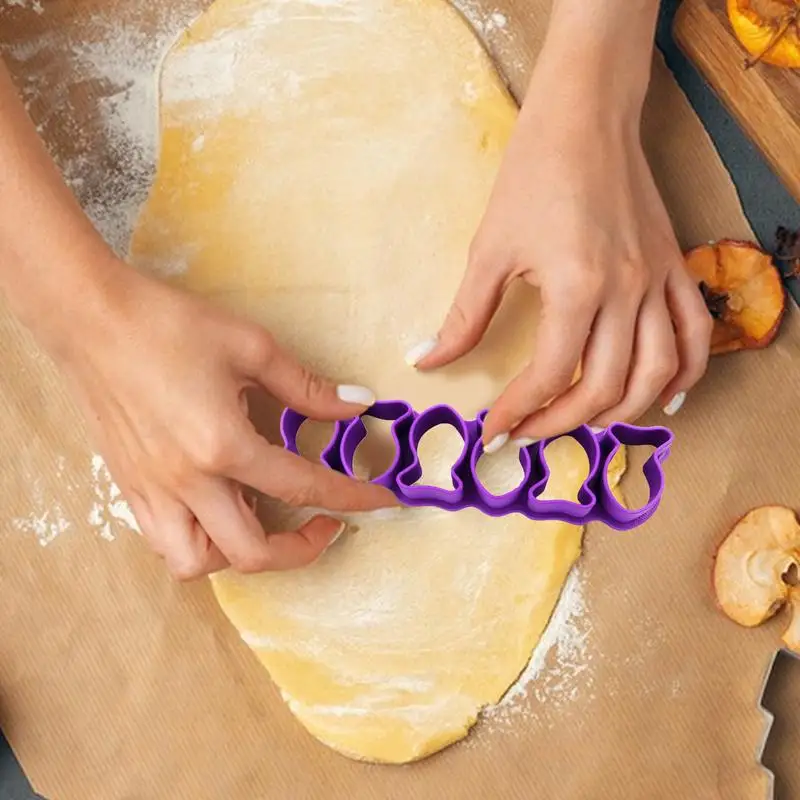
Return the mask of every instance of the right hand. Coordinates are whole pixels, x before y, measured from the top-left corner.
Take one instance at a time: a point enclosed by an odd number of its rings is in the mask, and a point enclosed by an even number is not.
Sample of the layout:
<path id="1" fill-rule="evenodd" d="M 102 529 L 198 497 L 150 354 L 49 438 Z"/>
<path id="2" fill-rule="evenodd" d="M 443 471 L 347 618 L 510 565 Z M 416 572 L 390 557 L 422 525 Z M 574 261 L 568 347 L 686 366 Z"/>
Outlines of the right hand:
<path id="1" fill-rule="evenodd" d="M 164 558 L 171 573 L 178 579 L 192 579 L 230 566 L 241 572 L 288 569 L 306 565 L 318 557 L 344 527 L 334 516 L 317 515 L 295 530 L 265 532 L 243 493 L 247 486 L 294 506 L 310 506 L 343 511 L 369 510 L 397 504 L 387 489 L 357 482 L 273 445 L 257 433 L 248 418 L 245 391 L 253 386 L 266 391 L 283 403 L 314 419 L 333 420 L 356 416 L 375 400 L 370 391 L 359 387 L 337 387 L 303 367 L 263 328 L 218 309 L 191 294 L 169 286 L 109 257 L 100 296 L 85 305 L 88 310 L 50 348 L 82 405 L 97 445 L 152 548 Z"/>
<path id="2" fill-rule="evenodd" d="M 506 151 L 488 206 L 471 246 L 467 270 L 441 330 L 417 352 L 427 353 L 414 364 L 423 370 L 444 367 L 472 350 L 480 341 L 498 309 L 505 291 L 518 279 L 538 288 L 541 296 L 540 322 L 529 362 L 494 400 L 482 426 L 486 451 L 497 450 L 510 438 L 520 446 L 561 435 L 583 424 L 605 427 L 617 421 L 635 422 L 658 400 L 668 416 L 678 412 L 687 393 L 706 371 L 713 323 L 694 279 L 689 274 L 667 212 L 641 145 L 640 127 L 647 73 L 633 78 L 644 83 L 623 103 L 617 81 L 600 88 L 594 73 L 566 80 L 571 66 L 563 58 L 573 50 L 560 48 L 539 58 L 519 119 Z"/>

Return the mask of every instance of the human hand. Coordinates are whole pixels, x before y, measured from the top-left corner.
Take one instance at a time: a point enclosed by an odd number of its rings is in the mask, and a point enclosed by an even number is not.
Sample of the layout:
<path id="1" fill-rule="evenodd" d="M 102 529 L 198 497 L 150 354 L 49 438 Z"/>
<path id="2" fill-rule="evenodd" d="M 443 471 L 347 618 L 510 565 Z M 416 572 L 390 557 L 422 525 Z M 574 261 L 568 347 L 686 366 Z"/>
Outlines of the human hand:
<path id="1" fill-rule="evenodd" d="M 259 436 L 248 420 L 245 391 L 255 386 L 312 418 L 328 420 L 356 415 L 375 400 L 369 390 L 351 386 L 335 386 L 304 369 L 262 329 L 136 271 L 116 259 L 96 231 L 65 184 L 26 113 L 0 59 L 0 293 L 21 322 L 27 326 L 58 363 L 84 410 L 92 435 L 150 543 L 177 578 L 193 578 L 230 565 L 243 572 L 297 567 L 313 561 L 343 528 L 341 521 L 319 514 L 294 531 L 265 533 L 243 494 L 249 487 L 293 505 L 357 511 L 397 504 L 387 489 L 356 482 L 299 458 Z"/>
<path id="2" fill-rule="evenodd" d="M 202 300 L 141 274 L 114 259 L 107 266 L 103 302 L 86 304 L 90 311 L 73 322 L 70 334 L 52 350 L 84 410 L 96 443 L 152 548 L 163 557 L 173 576 L 188 580 L 229 566 L 243 572 L 300 567 L 314 560 L 345 527 L 333 516 L 317 515 L 296 530 L 265 533 L 243 493 L 250 487 L 294 506 L 310 506 L 338 510 L 367 510 L 397 504 L 389 490 L 352 480 L 292 454 L 258 435 L 247 417 L 246 388 L 264 389 L 278 400 L 315 419 L 331 420 L 356 416 L 375 400 L 369 390 L 353 386 L 335 386 L 304 368 L 276 343 L 265 329 L 219 310 Z"/>
<path id="3" fill-rule="evenodd" d="M 484 424 L 484 441 L 488 453 L 500 448 L 510 436 L 520 444 L 563 433 L 586 422 L 599 427 L 615 421 L 636 420 L 659 397 L 667 414 L 678 411 L 687 391 L 704 373 L 708 359 L 712 322 L 697 287 L 688 274 L 667 213 L 646 160 L 639 137 L 639 111 L 615 113 L 613 104 L 564 89 L 559 75 L 538 68 L 500 170 L 487 209 L 471 247 L 465 276 L 438 336 L 414 349 L 407 359 L 424 371 L 448 364 L 473 349 L 481 339 L 508 287 L 518 278 L 540 288 L 542 312 L 530 363 L 506 388 L 491 407 Z"/>

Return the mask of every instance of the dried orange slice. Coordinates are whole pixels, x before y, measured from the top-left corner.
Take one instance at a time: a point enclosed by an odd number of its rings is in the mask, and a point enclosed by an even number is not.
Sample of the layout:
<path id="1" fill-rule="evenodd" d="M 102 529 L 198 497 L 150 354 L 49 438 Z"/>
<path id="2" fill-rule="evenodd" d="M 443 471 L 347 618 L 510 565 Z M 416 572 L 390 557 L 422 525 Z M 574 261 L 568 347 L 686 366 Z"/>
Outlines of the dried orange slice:
<path id="1" fill-rule="evenodd" d="M 737 38 L 750 55 L 746 64 L 747 68 L 759 62 L 787 68 L 800 68 L 800 0 L 727 0 L 728 17 Z"/>
<path id="2" fill-rule="evenodd" d="M 788 602 L 792 610 L 792 618 L 783 638 L 784 644 L 800 653 L 800 589 L 789 582 L 789 574 L 800 566 L 800 526 L 793 510 L 779 506 L 764 506 L 752 510 L 740 520 L 728 535 L 717 552 L 714 567 L 714 588 L 719 606 L 728 617 L 742 626 L 751 627 L 758 626 L 773 616 Z"/>
<path id="3" fill-rule="evenodd" d="M 696 247 L 686 255 L 686 265 L 699 284 L 708 308 L 715 321 L 711 344 L 711 354 L 720 354 L 745 349 L 756 349 L 766 347 L 776 337 L 786 306 L 786 296 L 780 273 L 774 264 L 771 256 L 753 243 L 725 240 Z"/>

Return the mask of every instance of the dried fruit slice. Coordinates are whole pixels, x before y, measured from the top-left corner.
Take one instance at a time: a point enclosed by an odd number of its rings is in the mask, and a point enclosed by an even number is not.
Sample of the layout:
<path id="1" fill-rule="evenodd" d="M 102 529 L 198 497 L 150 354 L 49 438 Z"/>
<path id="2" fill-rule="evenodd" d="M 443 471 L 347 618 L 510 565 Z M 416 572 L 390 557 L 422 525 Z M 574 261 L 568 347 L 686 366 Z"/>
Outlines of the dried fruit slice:
<path id="1" fill-rule="evenodd" d="M 711 354 L 718 354 L 765 347 L 776 337 L 786 305 L 786 298 L 781 276 L 770 255 L 753 243 L 724 240 L 696 247 L 686 255 L 686 263 L 690 272 L 698 281 L 710 312 L 715 320 L 711 344 Z"/>
<path id="2" fill-rule="evenodd" d="M 800 565 L 800 526 L 793 510 L 779 506 L 764 506 L 752 510 L 740 520 L 726 538 L 718 550 L 714 567 L 714 587 L 718 603 L 726 615 L 739 624 L 748 627 L 757 626 L 773 616 L 791 599 L 793 608 L 793 617 L 784 639 L 787 645 L 800 652 L 800 591 L 788 583 L 787 576 L 790 570 Z"/>
<path id="3" fill-rule="evenodd" d="M 727 4 L 728 16 L 736 37 L 750 55 L 744 66 L 750 67 L 759 62 L 787 68 L 800 68 L 800 0 L 728 0 Z"/>
<path id="4" fill-rule="evenodd" d="M 792 618 L 789 626 L 783 635 L 782 640 L 787 647 L 795 652 L 800 653 L 800 589 L 795 588 L 791 590 L 789 599 L 792 612 Z"/>

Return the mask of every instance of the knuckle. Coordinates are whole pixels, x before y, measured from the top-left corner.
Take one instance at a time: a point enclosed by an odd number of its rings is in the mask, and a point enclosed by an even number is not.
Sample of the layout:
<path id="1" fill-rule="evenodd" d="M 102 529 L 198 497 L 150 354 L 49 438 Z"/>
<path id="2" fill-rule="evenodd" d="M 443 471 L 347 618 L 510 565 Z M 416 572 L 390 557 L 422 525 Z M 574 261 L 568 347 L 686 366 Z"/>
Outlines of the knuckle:
<path id="1" fill-rule="evenodd" d="M 619 268 L 615 283 L 618 290 L 624 297 L 632 300 L 639 301 L 645 294 L 649 285 L 649 277 L 647 272 L 643 266 L 643 260 L 639 259 L 630 259 L 622 264 Z"/>
<path id="2" fill-rule="evenodd" d="M 503 258 L 498 256 L 497 252 L 483 238 L 477 237 L 471 242 L 468 250 L 467 259 L 467 269 L 474 270 L 482 271 L 502 262 Z"/>
<path id="3" fill-rule="evenodd" d="M 575 311 L 587 311 L 596 308 L 604 291 L 605 283 L 605 277 L 602 271 L 593 267 L 580 266 L 571 268 L 567 267 L 560 276 L 553 289 L 556 300 L 563 306 L 568 306 Z"/>
<path id="4" fill-rule="evenodd" d="M 196 469 L 192 455 L 183 447 L 179 445 L 167 452 L 163 453 L 160 459 L 160 475 L 167 485 L 180 488 L 190 485 L 196 476 Z"/>
<path id="5" fill-rule="evenodd" d="M 652 385 L 659 384 L 663 386 L 672 378 L 676 375 L 680 366 L 677 353 L 671 353 L 663 356 L 657 360 L 650 363 L 646 371 L 646 381 Z"/>
<path id="6" fill-rule="evenodd" d="M 486 264 L 488 260 L 485 254 L 485 250 L 481 243 L 476 240 L 473 240 L 468 249 L 467 262 L 467 268 L 471 270 L 479 270 Z"/>
<path id="7" fill-rule="evenodd" d="M 252 574 L 260 572 L 270 568 L 271 560 L 267 552 L 256 550 L 249 550 L 237 553 L 231 557 L 230 563 L 234 570 L 243 574 Z"/>
<path id="8" fill-rule="evenodd" d="M 206 559 L 204 554 L 194 551 L 188 551 L 178 556 L 167 557 L 168 568 L 170 573 L 174 579 L 183 582 L 190 581 L 201 577 L 207 573 Z"/>
<path id="9" fill-rule="evenodd" d="M 217 473 L 231 467 L 236 460 L 233 451 L 230 438 L 221 427 L 208 428 L 202 435 L 197 435 L 190 449 L 192 465 L 204 473 Z"/>
<path id="10" fill-rule="evenodd" d="M 595 408 L 595 412 L 599 413 L 607 409 L 618 405 L 623 399 L 625 392 L 625 386 L 624 382 L 612 381 L 604 384 L 598 387 L 593 394 L 593 403 Z"/>
<path id="11" fill-rule="evenodd" d="M 275 340 L 269 332 L 259 326 L 254 325 L 246 327 L 237 346 L 244 360 L 248 364 L 263 366 L 270 363 L 275 353 L 276 347 Z"/>

